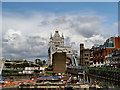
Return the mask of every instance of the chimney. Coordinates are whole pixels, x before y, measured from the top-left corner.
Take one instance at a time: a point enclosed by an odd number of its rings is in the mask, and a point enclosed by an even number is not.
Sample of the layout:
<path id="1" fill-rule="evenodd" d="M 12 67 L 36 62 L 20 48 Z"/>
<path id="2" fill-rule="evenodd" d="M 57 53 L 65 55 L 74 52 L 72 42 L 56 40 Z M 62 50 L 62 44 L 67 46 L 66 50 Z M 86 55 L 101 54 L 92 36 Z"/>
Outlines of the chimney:
<path id="1" fill-rule="evenodd" d="M 84 44 L 82 42 L 80 45 L 80 50 L 83 50 L 84 48 Z"/>

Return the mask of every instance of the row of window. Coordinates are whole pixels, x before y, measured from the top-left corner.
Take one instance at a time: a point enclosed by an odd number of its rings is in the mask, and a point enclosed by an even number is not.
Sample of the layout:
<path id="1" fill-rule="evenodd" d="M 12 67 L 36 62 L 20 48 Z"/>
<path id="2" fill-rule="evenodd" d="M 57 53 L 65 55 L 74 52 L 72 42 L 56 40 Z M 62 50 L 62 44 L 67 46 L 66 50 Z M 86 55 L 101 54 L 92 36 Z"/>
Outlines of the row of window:
<path id="1" fill-rule="evenodd" d="M 88 58 L 83 58 L 86 60 L 88 60 Z"/>
<path id="2" fill-rule="evenodd" d="M 104 52 L 99 52 L 101 53 L 94 54 L 94 57 L 104 56 Z M 109 50 L 105 50 L 105 55 L 107 55 L 109 53 L 113 53 L 114 51 L 115 50 L 111 50 L 107 51 Z"/>
<path id="3" fill-rule="evenodd" d="M 89 54 L 84 54 L 84 56 L 89 56 Z"/>
<path id="4" fill-rule="evenodd" d="M 98 64 L 100 64 L 100 60 L 103 65 L 103 59 L 99 60 L 97 60 Z M 94 64 L 96 64 L 96 60 L 94 60 Z"/>
<path id="5" fill-rule="evenodd" d="M 85 62 L 85 65 L 88 65 L 89 63 L 90 62 Z"/>
<path id="6" fill-rule="evenodd" d="M 94 58 L 95 57 L 103 56 L 104 54 L 104 52 L 102 52 L 100 53 L 94 54 Z"/>

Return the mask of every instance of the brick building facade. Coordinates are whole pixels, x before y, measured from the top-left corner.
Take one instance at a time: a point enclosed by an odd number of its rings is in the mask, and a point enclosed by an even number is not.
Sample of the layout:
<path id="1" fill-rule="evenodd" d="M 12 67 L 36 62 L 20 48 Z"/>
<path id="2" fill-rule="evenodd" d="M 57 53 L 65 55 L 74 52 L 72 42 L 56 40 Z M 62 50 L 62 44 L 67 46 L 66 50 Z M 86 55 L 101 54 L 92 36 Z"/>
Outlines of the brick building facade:
<path id="1" fill-rule="evenodd" d="M 112 37 L 108 39 L 107 38 L 106 42 L 103 43 L 105 44 L 98 46 L 100 47 L 94 47 L 93 56 L 93 66 L 100 66 L 100 67 L 104 65 L 105 65 L 105 56 L 109 55 L 110 53 L 114 53 L 113 52 L 118 50 L 119 48 L 120 50 L 120 37 Z"/>
<path id="2" fill-rule="evenodd" d="M 90 49 L 86 49 L 84 48 L 84 44 L 80 44 L 80 65 L 89 67 L 90 65 Z"/>

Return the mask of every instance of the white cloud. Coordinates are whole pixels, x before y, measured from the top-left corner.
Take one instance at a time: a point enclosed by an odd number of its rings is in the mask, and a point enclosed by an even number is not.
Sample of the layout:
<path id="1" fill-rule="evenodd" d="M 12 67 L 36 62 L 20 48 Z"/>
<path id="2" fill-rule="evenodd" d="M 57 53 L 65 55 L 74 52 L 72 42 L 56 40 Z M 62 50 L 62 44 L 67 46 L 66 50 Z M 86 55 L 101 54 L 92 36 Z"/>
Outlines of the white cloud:
<path id="1" fill-rule="evenodd" d="M 40 13 L 32 13 L 32 15 L 27 16 L 16 14 L 11 14 L 7 13 L 7 15 L 3 16 L 3 56 L 11 58 L 34 58 L 35 60 L 35 57 L 47 57 L 47 46 L 50 34 L 54 32 L 57 28 L 60 32 L 61 35 L 63 33 L 65 37 L 65 44 L 73 45 L 72 46 L 73 48 L 79 51 L 79 44 L 83 42 L 84 42 L 86 47 L 89 48 L 95 43 L 99 43 L 100 41 L 100 44 L 105 41 L 106 37 L 107 37 L 105 33 L 105 35 L 101 35 L 104 29 L 104 27 L 100 25 L 104 20 L 100 17 L 95 15 L 91 16 L 75 15 L 68 15 L 58 16 L 54 14 L 45 15 Z"/>
<path id="2" fill-rule="evenodd" d="M 21 32 L 21 31 L 16 30 L 18 31 L 16 31 L 12 29 L 8 30 L 3 37 L 3 56 L 7 57 L 8 58 L 29 58 L 33 57 L 31 58 L 37 57 L 35 58 L 40 57 L 44 57 L 47 53 L 47 51 L 43 49 L 47 48 L 46 45 L 46 41 L 45 39 L 40 37 L 41 36 L 24 36 Z"/>

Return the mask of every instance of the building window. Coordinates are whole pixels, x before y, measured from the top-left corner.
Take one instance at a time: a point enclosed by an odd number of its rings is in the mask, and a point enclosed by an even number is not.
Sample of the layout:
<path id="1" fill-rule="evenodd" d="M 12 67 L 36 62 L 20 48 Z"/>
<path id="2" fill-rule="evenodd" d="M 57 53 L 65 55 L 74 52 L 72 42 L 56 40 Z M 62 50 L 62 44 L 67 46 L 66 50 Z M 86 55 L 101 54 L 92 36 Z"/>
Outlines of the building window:
<path id="1" fill-rule="evenodd" d="M 85 60 L 88 60 L 88 58 L 85 58 Z"/>
<path id="2" fill-rule="evenodd" d="M 102 56 L 104 56 L 104 52 L 102 52 Z"/>
<path id="3" fill-rule="evenodd" d="M 58 45 L 55 45 L 55 47 L 58 47 Z"/>
<path id="4" fill-rule="evenodd" d="M 96 60 L 94 60 L 94 64 L 96 64 Z"/>
<path id="5" fill-rule="evenodd" d="M 90 62 L 85 62 L 85 65 L 88 65 L 89 63 Z"/>
<path id="6" fill-rule="evenodd" d="M 97 58 L 99 55 L 99 53 L 97 53 Z"/>
<path id="7" fill-rule="evenodd" d="M 98 64 L 100 64 L 99 60 L 97 60 Z"/>
<path id="8" fill-rule="evenodd" d="M 91 66 L 93 63 L 90 63 Z"/>
<path id="9" fill-rule="evenodd" d="M 93 58 L 91 58 L 90 61 L 93 61 Z"/>
<path id="10" fill-rule="evenodd" d="M 85 56 L 89 56 L 89 54 L 84 54 Z"/>
<path id="11" fill-rule="evenodd" d="M 105 55 L 107 55 L 107 50 L 105 50 Z"/>
<path id="12" fill-rule="evenodd" d="M 102 56 L 102 52 L 100 52 L 101 57 Z"/>
<path id="13" fill-rule="evenodd" d="M 101 63 L 103 64 L 103 59 L 101 59 Z"/>
<path id="14" fill-rule="evenodd" d="M 96 57 L 97 59 L 97 55 L 96 53 Z"/>

